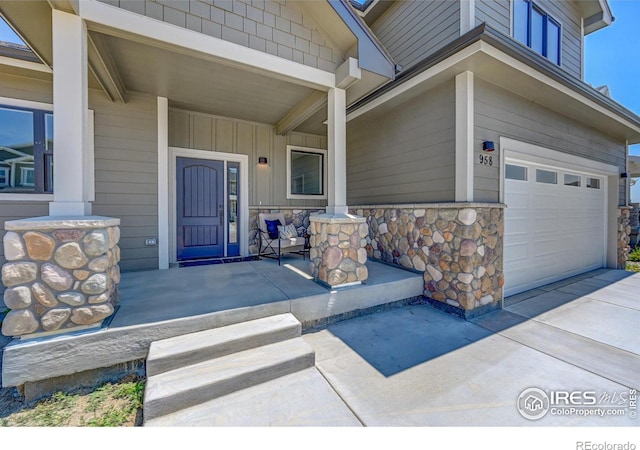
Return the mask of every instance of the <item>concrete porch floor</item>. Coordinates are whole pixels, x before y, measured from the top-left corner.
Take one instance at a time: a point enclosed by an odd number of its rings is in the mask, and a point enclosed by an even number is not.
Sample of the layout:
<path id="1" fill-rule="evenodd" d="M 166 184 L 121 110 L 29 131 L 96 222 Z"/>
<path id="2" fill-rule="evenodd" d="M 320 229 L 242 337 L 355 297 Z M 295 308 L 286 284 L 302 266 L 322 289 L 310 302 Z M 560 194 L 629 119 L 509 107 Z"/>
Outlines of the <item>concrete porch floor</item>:
<path id="1" fill-rule="evenodd" d="M 46 390 L 46 386 L 36 388 L 34 383 L 47 380 L 57 383 L 56 378 L 84 372 L 93 380 L 95 369 L 116 368 L 137 360 L 139 365 L 146 357 L 150 343 L 157 340 L 291 311 L 306 327 L 326 323 L 333 317 L 357 313 L 357 311 L 421 296 L 423 291 L 423 279 L 421 275 L 372 261 L 368 262 L 369 278 L 365 284 L 337 289 L 329 289 L 314 282 L 309 275 L 309 261 L 293 255 L 283 259 L 281 266 L 273 259 L 150 271 L 123 273 L 120 285 L 120 301 L 118 310 L 107 324 L 101 328 L 23 340 L 15 339 L 6 346 L 3 353 L 2 374 L 2 386 L 32 385 L 33 392 L 25 392 L 26 397 L 38 397 L 41 389 Z"/>
<path id="2" fill-rule="evenodd" d="M 624 432 L 619 426 L 638 430 L 637 405 L 631 400 L 640 387 L 640 342 L 637 331 L 640 318 L 640 274 L 616 270 L 599 269 L 508 298 L 504 308 L 470 320 L 465 320 L 422 304 L 391 309 L 331 324 L 325 328 L 307 332 L 301 337 L 316 351 L 315 367 L 241 390 L 157 419 L 150 426 L 254 426 L 431 427 L 435 426 L 592 427 L 617 427 L 606 438 L 619 443 Z M 558 401 L 549 408 L 547 414 L 537 420 L 528 420 L 517 409 L 518 397 L 530 387 L 548 392 L 589 392 L 597 396 L 597 405 Z"/>

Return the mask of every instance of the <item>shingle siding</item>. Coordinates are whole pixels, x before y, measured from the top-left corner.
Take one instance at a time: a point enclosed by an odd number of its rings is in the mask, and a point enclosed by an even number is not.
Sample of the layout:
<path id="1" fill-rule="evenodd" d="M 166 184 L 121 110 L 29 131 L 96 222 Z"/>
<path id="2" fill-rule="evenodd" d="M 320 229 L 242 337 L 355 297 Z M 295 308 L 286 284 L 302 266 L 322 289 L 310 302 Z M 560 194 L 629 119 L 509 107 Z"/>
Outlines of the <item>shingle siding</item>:
<path id="1" fill-rule="evenodd" d="M 285 1 L 262 1 L 236 0 L 232 1 L 178 0 L 99 0 L 105 3 L 194 31 L 229 41 L 247 47 L 275 55 L 316 68 L 333 72 L 346 57 L 341 51 L 332 46 L 315 24 L 314 20 Z M 280 48 L 268 45 L 255 38 L 273 41 L 288 48 Z M 312 42 L 321 49 L 314 54 L 310 53 L 310 42 Z"/>

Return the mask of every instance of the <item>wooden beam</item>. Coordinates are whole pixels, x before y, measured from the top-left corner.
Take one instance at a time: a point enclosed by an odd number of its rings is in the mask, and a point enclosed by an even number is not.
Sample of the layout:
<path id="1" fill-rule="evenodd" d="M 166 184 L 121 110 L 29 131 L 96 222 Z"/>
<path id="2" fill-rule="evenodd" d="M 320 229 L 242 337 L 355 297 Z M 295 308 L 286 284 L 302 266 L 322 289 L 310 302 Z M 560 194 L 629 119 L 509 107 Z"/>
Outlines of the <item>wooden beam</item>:
<path id="1" fill-rule="evenodd" d="M 314 91 L 313 93 L 304 99 L 284 116 L 276 125 L 276 133 L 279 135 L 283 135 L 293 130 L 309 118 L 327 105 L 327 93 L 319 91 Z"/>
<path id="2" fill-rule="evenodd" d="M 112 102 L 118 101 L 124 103 L 126 102 L 126 89 L 106 44 L 102 38 L 97 33 L 88 33 L 87 40 L 88 63 L 91 71 L 94 75 L 103 90 Z"/>

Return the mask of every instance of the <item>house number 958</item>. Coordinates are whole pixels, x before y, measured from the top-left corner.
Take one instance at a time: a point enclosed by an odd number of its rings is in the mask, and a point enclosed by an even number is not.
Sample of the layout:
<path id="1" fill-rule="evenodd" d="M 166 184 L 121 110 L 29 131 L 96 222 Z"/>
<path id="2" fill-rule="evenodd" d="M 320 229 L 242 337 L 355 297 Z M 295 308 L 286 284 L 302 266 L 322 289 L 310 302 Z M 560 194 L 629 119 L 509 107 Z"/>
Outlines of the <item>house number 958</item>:
<path id="1" fill-rule="evenodd" d="M 480 154 L 479 157 L 479 163 L 483 165 L 493 166 L 493 157 L 488 155 Z"/>

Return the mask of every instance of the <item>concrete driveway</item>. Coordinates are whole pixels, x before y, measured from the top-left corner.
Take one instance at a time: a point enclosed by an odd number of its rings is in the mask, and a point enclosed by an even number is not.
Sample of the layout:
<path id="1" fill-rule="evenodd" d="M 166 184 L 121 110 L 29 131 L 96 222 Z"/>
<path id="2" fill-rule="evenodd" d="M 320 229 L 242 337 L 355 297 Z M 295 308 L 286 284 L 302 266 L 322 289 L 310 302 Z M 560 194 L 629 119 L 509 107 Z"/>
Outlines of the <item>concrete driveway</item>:
<path id="1" fill-rule="evenodd" d="M 341 322 L 319 331 L 305 334 L 304 338 L 316 351 L 316 367 L 361 424 L 369 426 L 638 426 L 637 410 L 630 406 L 630 397 L 640 384 L 640 274 L 601 269 L 512 297 L 505 301 L 505 308 L 468 322 L 423 305 L 404 307 Z M 535 388 L 520 399 L 521 408 L 529 417 L 542 416 L 534 420 L 523 417 L 517 407 L 519 397 L 528 388 Z M 548 403 L 536 408 L 535 401 L 544 402 Z"/>

